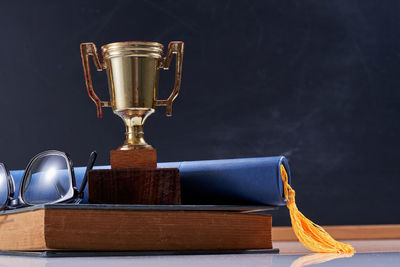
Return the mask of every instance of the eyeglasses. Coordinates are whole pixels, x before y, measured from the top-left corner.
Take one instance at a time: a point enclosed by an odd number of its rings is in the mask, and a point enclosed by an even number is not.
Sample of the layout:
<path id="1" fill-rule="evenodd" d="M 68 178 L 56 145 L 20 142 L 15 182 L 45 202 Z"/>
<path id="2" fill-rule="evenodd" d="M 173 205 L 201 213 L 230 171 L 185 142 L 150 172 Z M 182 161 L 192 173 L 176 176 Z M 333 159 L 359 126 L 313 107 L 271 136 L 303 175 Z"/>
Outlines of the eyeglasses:
<path id="1" fill-rule="evenodd" d="M 79 189 L 76 188 L 76 181 L 72 162 L 67 153 L 55 150 L 49 150 L 38 154 L 31 159 L 24 173 L 19 189 L 18 197 L 14 199 L 15 187 L 15 181 L 4 163 L 0 163 L 0 210 L 18 208 L 41 204 L 68 203 L 79 203 L 83 198 L 83 194 L 87 181 L 87 172 L 92 169 L 96 159 L 97 155 L 96 151 L 91 152 L 82 183 Z"/>

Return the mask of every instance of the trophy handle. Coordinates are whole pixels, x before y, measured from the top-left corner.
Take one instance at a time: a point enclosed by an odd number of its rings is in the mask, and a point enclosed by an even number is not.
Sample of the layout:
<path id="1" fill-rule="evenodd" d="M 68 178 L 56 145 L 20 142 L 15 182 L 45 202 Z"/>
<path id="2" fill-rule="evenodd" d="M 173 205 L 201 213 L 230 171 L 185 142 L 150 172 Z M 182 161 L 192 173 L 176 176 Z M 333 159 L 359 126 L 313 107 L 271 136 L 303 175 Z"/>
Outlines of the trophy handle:
<path id="1" fill-rule="evenodd" d="M 97 109 L 97 114 L 98 118 L 102 118 L 102 107 L 111 107 L 111 101 L 101 101 L 94 91 L 93 88 L 89 60 L 89 56 L 92 56 L 94 63 L 98 72 L 103 70 L 103 65 L 97 52 L 96 47 L 94 43 L 81 43 L 80 47 L 82 62 L 87 90 L 89 96 L 93 101 L 96 105 Z"/>
<path id="2" fill-rule="evenodd" d="M 172 113 L 172 104 L 179 92 L 181 84 L 182 69 L 183 55 L 184 47 L 184 43 L 179 41 L 169 42 L 167 53 L 165 58 L 161 62 L 161 66 L 159 66 L 165 70 L 168 70 L 172 59 L 173 54 L 176 54 L 175 77 L 174 87 L 168 99 L 164 100 L 156 100 L 156 106 L 166 106 L 166 115 L 171 117 Z"/>

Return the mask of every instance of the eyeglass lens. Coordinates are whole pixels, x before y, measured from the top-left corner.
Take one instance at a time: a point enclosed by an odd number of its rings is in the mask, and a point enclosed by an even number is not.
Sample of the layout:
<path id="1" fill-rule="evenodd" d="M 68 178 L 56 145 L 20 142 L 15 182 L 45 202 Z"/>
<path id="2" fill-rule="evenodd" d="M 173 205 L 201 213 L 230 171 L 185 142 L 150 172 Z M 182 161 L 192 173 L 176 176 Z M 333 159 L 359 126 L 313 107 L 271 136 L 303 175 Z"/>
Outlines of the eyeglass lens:
<path id="1" fill-rule="evenodd" d="M 0 206 L 1 206 L 5 205 L 8 198 L 9 190 L 8 186 L 7 173 L 3 164 L 0 164 Z"/>
<path id="2" fill-rule="evenodd" d="M 27 171 L 27 175 L 23 186 L 22 187 L 24 201 L 29 204 L 39 204 L 52 202 L 63 198 L 69 191 L 72 186 L 72 181 L 68 167 L 67 159 L 62 156 L 56 155 L 47 155 L 34 160 Z"/>

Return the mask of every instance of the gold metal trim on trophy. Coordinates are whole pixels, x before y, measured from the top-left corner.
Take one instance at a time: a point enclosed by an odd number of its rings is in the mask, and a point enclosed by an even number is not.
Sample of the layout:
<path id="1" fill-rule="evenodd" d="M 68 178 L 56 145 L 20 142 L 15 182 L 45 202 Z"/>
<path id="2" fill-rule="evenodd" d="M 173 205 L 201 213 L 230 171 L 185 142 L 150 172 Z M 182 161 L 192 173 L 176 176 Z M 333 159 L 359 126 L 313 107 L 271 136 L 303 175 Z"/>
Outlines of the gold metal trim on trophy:
<path id="1" fill-rule="evenodd" d="M 102 52 L 105 59 L 108 58 L 123 56 L 131 56 L 148 57 L 152 57 L 162 59 L 163 45 L 156 42 L 127 41 L 129 42 L 117 42 L 105 45 L 101 47 Z"/>

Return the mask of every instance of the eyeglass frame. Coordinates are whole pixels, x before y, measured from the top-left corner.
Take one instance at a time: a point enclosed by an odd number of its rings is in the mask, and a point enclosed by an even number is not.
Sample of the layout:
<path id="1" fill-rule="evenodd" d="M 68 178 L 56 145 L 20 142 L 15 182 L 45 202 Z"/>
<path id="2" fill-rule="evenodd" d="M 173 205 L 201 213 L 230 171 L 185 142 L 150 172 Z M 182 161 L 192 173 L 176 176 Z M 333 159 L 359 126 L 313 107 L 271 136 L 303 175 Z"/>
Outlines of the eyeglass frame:
<path id="1" fill-rule="evenodd" d="M 94 164 L 97 157 L 97 152 L 93 151 L 91 152 L 83 179 L 81 185 L 78 190 L 76 186 L 76 181 L 73 164 L 71 159 L 67 153 L 62 151 L 54 150 L 46 150 L 35 155 L 29 162 L 25 170 L 19 186 L 18 197 L 14 198 L 15 190 L 15 181 L 13 177 L 8 169 L 4 163 L 0 162 L 6 174 L 7 186 L 7 198 L 4 203 L 0 204 L 0 211 L 19 208 L 44 204 L 69 203 L 79 204 L 82 200 L 84 196 L 84 190 L 86 186 L 87 182 L 87 176 L 88 172 L 92 169 Z M 57 200 L 53 201 L 34 204 L 28 202 L 24 199 L 23 192 L 23 188 L 28 177 L 29 171 L 33 164 L 37 159 L 52 155 L 57 156 L 61 156 L 65 159 L 68 166 L 68 171 L 70 182 L 70 187 L 67 194 L 61 198 Z"/>

